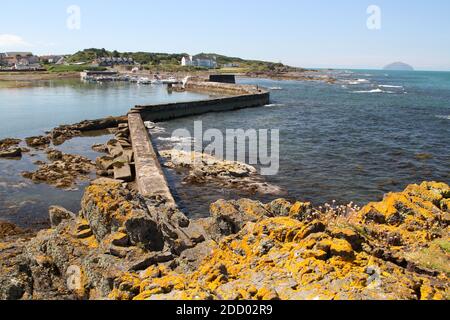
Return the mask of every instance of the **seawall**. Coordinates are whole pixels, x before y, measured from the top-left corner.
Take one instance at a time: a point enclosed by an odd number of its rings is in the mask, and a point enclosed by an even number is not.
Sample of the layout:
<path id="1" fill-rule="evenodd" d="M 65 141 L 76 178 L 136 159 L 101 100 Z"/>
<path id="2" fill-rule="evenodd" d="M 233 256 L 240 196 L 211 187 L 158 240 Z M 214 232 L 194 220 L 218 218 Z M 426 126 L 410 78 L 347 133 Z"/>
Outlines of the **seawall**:
<path id="1" fill-rule="evenodd" d="M 157 153 L 154 149 L 150 134 L 144 124 L 144 121 L 165 121 L 177 118 L 213 112 L 221 112 L 261 106 L 268 104 L 270 100 L 270 93 L 255 86 L 250 86 L 205 82 L 190 82 L 185 86 L 189 90 L 199 90 L 207 92 L 212 92 L 220 94 L 232 94 L 234 95 L 220 98 L 199 101 L 165 104 L 142 106 L 137 106 L 130 111 L 128 115 L 128 120 L 132 145 L 134 154 L 136 173 L 136 181 L 140 194 L 147 198 L 158 196 L 162 196 L 171 204 L 176 205 L 175 201 L 171 193 L 165 176 L 161 167 Z"/>
<path id="2" fill-rule="evenodd" d="M 136 181 L 139 193 L 144 197 L 149 198 L 158 196 L 162 197 L 171 204 L 175 205 L 175 201 L 169 189 L 168 184 L 160 164 L 157 154 L 154 149 L 148 132 L 141 117 L 137 112 L 133 114 L 129 114 L 128 119 L 130 134 L 134 156 L 136 175 Z"/>
<path id="3" fill-rule="evenodd" d="M 190 91 L 208 92 L 227 96 L 223 97 L 196 101 L 177 103 L 137 106 L 130 111 L 130 114 L 139 113 L 144 121 L 152 121 L 154 122 L 165 121 L 177 118 L 203 114 L 213 112 L 220 112 L 236 110 L 246 108 L 257 107 L 269 104 L 270 100 L 270 94 L 268 91 L 261 89 L 256 86 L 238 85 L 206 82 L 187 82 L 186 89 Z"/>

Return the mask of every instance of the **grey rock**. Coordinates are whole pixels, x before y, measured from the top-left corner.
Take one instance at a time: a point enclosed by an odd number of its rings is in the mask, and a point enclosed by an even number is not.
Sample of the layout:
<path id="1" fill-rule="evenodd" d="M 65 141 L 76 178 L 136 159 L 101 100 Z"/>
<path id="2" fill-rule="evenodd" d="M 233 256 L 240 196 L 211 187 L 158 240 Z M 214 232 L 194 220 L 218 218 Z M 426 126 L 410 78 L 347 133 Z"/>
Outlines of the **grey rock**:
<path id="1" fill-rule="evenodd" d="M 75 218 L 75 214 L 64 208 L 60 206 L 51 206 L 49 209 L 49 215 L 51 224 L 53 228 L 54 228 L 61 224 L 61 222 L 65 220 L 73 219 Z"/>

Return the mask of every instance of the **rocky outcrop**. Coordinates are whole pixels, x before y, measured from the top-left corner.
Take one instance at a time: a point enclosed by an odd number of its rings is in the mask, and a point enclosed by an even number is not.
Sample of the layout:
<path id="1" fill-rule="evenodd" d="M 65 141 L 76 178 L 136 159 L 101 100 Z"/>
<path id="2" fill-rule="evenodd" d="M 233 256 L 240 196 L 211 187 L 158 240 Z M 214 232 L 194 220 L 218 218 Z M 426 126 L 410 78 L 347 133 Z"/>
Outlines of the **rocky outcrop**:
<path id="1" fill-rule="evenodd" d="M 75 155 L 66 154 L 56 150 L 48 149 L 46 152 L 50 163 L 39 163 L 38 169 L 34 172 L 23 172 L 22 176 L 36 183 L 45 183 L 56 187 L 65 189 L 73 187 L 78 179 L 88 179 L 89 174 L 94 170 L 95 166 L 90 160 L 84 157 Z"/>
<path id="2" fill-rule="evenodd" d="M 73 219 L 75 218 L 75 214 L 60 206 L 51 206 L 49 209 L 49 215 L 51 226 L 54 228 L 60 225 L 63 221 Z"/>
<path id="3" fill-rule="evenodd" d="M 124 186 L 124 182 L 106 178 L 94 181 L 85 191 L 80 214 L 75 216 L 60 207 L 51 208 L 54 229 L 41 231 L 34 239 L 12 238 L 0 239 L 0 298 L 5 299 L 243 299 L 269 300 L 280 299 L 300 300 L 307 299 L 405 299 L 409 300 L 448 299 L 450 287 L 448 262 L 449 248 L 448 204 L 450 187 L 440 183 L 427 183 L 409 186 L 404 192 L 388 194 L 382 202 L 370 204 L 361 209 L 353 206 L 339 207 L 327 205 L 316 209 L 310 203 L 292 202 L 281 199 L 266 204 L 246 199 L 234 201 L 219 201 L 211 205 L 211 218 L 191 221 L 162 196 L 146 199 Z M 7 235 L 15 234 L 10 227 L 5 228 Z"/>
<path id="4" fill-rule="evenodd" d="M 22 152 L 21 148 L 11 148 L 4 150 L 0 150 L 0 158 L 21 158 L 22 156 Z"/>
<path id="5" fill-rule="evenodd" d="M 49 137 L 45 136 L 37 136 L 33 137 L 29 137 L 25 139 L 27 145 L 30 147 L 38 149 L 43 149 L 47 148 L 50 144 L 51 142 Z"/>
<path id="6" fill-rule="evenodd" d="M 140 272 L 152 266 L 172 264 L 183 251 L 193 248 L 204 240 L 201 227 L 195 226 L 177 209 L 167 205 L 164 199 L 143 199 L 134 192 L 123 187 L 122 182 L 106 178 L 102 178 L 95 181 L 87 188 L 82 201 L 82 210 L 77 216 L 61 207 L 50 207 L 50 217 L 53 229 L 40 231 L 37 236 L 28 242 L 13 240 L 0 245 L 0 299 L 97 299 L 106 298 L 115 287 L 115 281 L 125 272 Z"/>
<path id="7" fill-rule="evenodd" d="M 7 139 L 0 140 L 0 158 L 21 158 L 22 156 L 22 152 L 26 151 L 19 147 L 21 140 L 19 139 L 5 138 Z"/>
<path id="8" fill-rule="evenodd" d="M 163 165 L 168 168 L 178 170 L 187 170 L 186 177 L 183 179 L 184 183 L 195 184 L 204 184 L 210 182 L 216 183 L 222 187 L 238 189 L 246 192 L 250 194 L 281 194 L 282 190 L 278 187 L 267 183 L 257 174 L 257 170 L 253 167 L 244 163 L 224 160 L 220 160 L 210 155 L 193 152 L 189 153 L 173 149 L 175 150 L 161 151 L 160 154 L 163 159 Z"/>
<path id="9" fill-rule="evenodd" d="M 341 215 L 342 210 L 315 210 L 308 204 L 301 203 L 291 204 L 284 200 L 278 200 L 266 206 L 247 200 L 232 202 L 220 201 L 212 205 L 213 223 L 227 235 L 196 269 L 190 272 L 180 272 L 164 268 L 147 270 L 145 274 L 125 274 L 121 280 L 134 288 L 133 294 L 116 289 L 111 296 L 115 298 L 153 299 L 256 299 L 261 300 L 284 299 L 294 300 L 313 299 L 402 299 L 409 300 L 448 299 L 450 287 L 448 263 L 449 253 L 448 212 L 446 205 L 449 195 L 449 188 L 446 184 L 424 183 L 419 186 L 410 186 L 402 193 L 387 195 L 383 202 L 368 205 L 360 211 L 348 210 L 346 215 Z M 388 232 L 399 232 L 400 242 L 393 241 Z M 404 216 L 404 220 L 388 220 L 392 216 Z M 412 229 L 409 220 L 418 220 Z M 426 263 L 427 269 L 417 263 Z M 379 217 L 373 222 L 373 216 Z"/>
<path id="10" fill-rule="evenodd" d="M 128 122 L 126 116 L 121 117 L 110 117 L 102 119 L 92 120 L 86 120 L 79 123 L 74 124 L 70 125 L 63 125 L 53 129 L 49 134 L 49 138 L 50 137 L 54 145 L 59 145 L 72 138 L 80 136 L 85 132 L 111 129 L 115 128 L 120 124 Z"/>

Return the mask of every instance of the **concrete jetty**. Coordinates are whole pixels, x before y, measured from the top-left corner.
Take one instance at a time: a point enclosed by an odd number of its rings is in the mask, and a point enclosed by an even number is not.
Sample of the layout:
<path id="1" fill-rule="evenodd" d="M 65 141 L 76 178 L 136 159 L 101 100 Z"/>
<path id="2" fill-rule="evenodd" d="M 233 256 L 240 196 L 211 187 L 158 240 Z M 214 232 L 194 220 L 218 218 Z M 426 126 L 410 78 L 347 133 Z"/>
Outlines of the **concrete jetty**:
<path id="1" fill-rule="evenodd" d="M 150 134 L 144 124 L 144 121 L 166 121 L 171 119 L 213 112 L 220 112 L 236 110 L 246 108 L 263 106 L 270 102 L 270 93 L 256 86 L 239 85 L 207 82 L 188 82 L 185 87 L 190 90 L 229 95 L 219 98 L 198 101 L 142 106 L 137 106 L 130 111 L 128 115 L 128 120 L 132 145 L 134 153 L 136 176 L 136 181 L 140 194 L 147 198 L 158 196 L 164 197 L 171 204 L 176 205 L 175 201 L 170 191 L 168 184 L 152 142 Z"/>

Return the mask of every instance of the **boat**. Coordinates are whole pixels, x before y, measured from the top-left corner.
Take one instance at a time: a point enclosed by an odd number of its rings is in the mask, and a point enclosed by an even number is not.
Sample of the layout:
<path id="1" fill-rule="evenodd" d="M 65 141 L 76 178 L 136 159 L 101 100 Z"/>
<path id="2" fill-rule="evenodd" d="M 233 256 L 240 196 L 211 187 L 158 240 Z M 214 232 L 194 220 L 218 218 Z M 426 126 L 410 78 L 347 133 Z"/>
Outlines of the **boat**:
<path id="1" fill-rule="evenodd" d="M 152 82 L 149 78 L 145 77 L 142 77 L 137 80 L 137 84 L 142 85 L 147 85 L 152 83 Z"/>
<path id="2" fill-rule="evenodd" d="M 179 81 L 174 77 L 170 77 L 170 78 L 162 80 L 162 83 L 165 84 L 177 84 L 181 82 Z"/>

